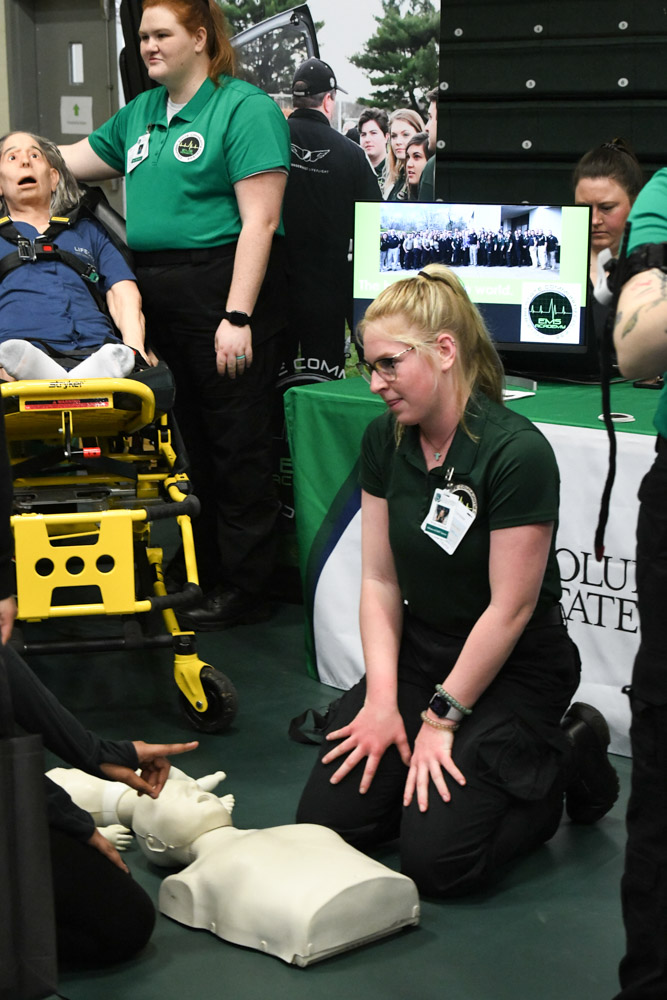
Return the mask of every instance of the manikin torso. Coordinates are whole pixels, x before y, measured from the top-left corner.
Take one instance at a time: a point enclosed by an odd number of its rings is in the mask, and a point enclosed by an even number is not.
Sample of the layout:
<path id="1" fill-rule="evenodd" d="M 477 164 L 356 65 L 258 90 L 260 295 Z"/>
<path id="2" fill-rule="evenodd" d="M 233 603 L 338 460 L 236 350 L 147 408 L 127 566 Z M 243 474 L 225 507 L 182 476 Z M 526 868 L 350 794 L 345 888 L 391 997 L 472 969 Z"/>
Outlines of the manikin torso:
<path id="1" fill-rule="evenodd" d="M 287 962 L 305 965 L 393 932 L 406 925 L 419 923 L 418 893 L 412 881 L 353 849 L 329 828 L 308 824 L 294 824 L 258 830 L 238 830 L 232 826 L 233 796 L 217 797 L 211 793 L 223 776 L 221 772 L 195 781 L 174 768 L 158 800 L 138 795 L 127 788 L 106 782 L 75 771 L 60 769 L 50 773 L 97 822 L 119 822 L 132 827 L 143 852 L 155 864 L 171 867 L 184 864 L 185 869 L 164 879 L 159 892 L 159 911 L 183 924 L 206 929 L 224 939 L 277 956 Z"/>

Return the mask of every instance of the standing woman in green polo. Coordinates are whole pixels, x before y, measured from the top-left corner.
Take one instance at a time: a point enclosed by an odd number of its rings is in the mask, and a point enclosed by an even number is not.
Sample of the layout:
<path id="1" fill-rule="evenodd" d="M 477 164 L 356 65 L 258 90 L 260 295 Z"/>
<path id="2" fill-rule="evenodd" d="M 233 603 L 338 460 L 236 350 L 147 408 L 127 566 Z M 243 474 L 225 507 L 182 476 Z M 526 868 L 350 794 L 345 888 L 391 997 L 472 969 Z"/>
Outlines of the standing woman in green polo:
<path id="1" fill-rule="evenodd" d="M 278 506 L 271 473 L 271 401 L 284 326 L 281 205 L 290 157 L 288 129 L 280 109 L 265 92 L 233 77 L 234 56 L 216 0 L 144 0 L 140 32 L 141 54 L 151 79 L 161 85 L 138 96 L 86 139 L 61 150 L 76 177 L 90 181 L 126 175 L 128 243 L 134 254 L 151 344 L 173 370 L 177 386 L 176 414 L 189 456 L 192 479 L 203 508 L 195 527 L 201 582 L 207 596 L 203 605 L 184 616 L 189 624 L 200 629 L 215 629 L 264 617 L 263 592 L 271 569 L 273 533 Z"/>

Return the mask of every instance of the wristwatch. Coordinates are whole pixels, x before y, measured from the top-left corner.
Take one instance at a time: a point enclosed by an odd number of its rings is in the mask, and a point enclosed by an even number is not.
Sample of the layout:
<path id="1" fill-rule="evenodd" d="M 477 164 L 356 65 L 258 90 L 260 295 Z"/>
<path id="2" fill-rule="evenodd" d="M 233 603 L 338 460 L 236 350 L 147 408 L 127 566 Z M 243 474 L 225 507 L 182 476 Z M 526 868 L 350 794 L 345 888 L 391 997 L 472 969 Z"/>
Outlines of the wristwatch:
<path id="1" fill-rule="evenodd" d="M 223 318 L 227 320 L 233 325 L 239 327 L 243 327 L 250 324 L 251 318 L 247 313 L 237 310 L 225 311 L 223 313 Z"/>
<path id="2" fill-rule="evenodd" d="M 429 707 L 433 713 L 441 719 L 456 722 L 461 722 L 464 716 L 462 712 L 451 704 L 444 698 L 440 694 L 436 692 L 429 701 Z"/>

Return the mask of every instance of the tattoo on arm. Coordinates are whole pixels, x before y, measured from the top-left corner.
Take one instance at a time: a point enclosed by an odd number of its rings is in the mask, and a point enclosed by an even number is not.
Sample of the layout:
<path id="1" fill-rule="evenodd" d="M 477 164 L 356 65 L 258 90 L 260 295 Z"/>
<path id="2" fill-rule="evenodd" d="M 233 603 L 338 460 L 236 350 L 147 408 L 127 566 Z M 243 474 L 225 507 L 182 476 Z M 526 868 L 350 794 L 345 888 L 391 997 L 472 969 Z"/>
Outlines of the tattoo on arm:
<path id="1" fill-rule="evenodd" d="M 625 327 L 620 334 L 620 338 L 623 339 L 633 330 L 637 323 L 640 311 L 642 307 L 639 307 L 632 315 L 629 319 Z M 616 327 L 620 327 L 623 319 L 623 314 L 619 314 L 616 321 Z"/>
<path id="2" fill-rule="evenodd" d="M 641 317 L 645 319 L 648 314 L 658 307 L 664 304 L 667 298 L 667 274 L 660 271 L 653 271 L 648 280 L 638 283 L 637 290 L 638 295 L 648 293 L 651 297 L 640 304 L 628 319 L 626 324 L 620 333 L 620 339 L 623 339 L 634 330 Z M 623 313 L 619 311 L 615 324 L 615 330 L 620 329 L 623 322 Z"/>

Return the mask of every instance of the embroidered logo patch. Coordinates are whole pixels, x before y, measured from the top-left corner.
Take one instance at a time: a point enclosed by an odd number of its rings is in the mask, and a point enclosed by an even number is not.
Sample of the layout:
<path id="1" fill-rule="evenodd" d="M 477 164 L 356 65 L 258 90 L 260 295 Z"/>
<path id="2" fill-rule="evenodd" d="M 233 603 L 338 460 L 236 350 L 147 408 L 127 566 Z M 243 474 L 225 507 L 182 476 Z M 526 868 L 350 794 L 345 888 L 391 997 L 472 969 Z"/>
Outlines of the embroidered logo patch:
<path id="1" fill-rule="evenodd" d="M 456 496 L 463 504 L 466 507 L 476 514 L 478 509 L 478 503 L 476 495 L 473 489 L 469 486 L 465 484 L 457 484 L 450 487 L 450 492 Z"/>
<path id="2" fill-rule="evenodd" d="M 300 147 L 293 143 L 291 145 L 291 149 L 296 158 L 305 163 L 315 163 L 319 161 L 329 154 L 330 149 L 318 150 L 311 150 Z"/>
<path id="3" fill-rule="evenodd" d="M 175 143 L 173 152 L 177 159 L 182 162 L 189 162 L 197 159 L 203 152 L 205 144 L 204 138 L 200 133 L 194 132 L 188 132 L 180 137 Z"/>

